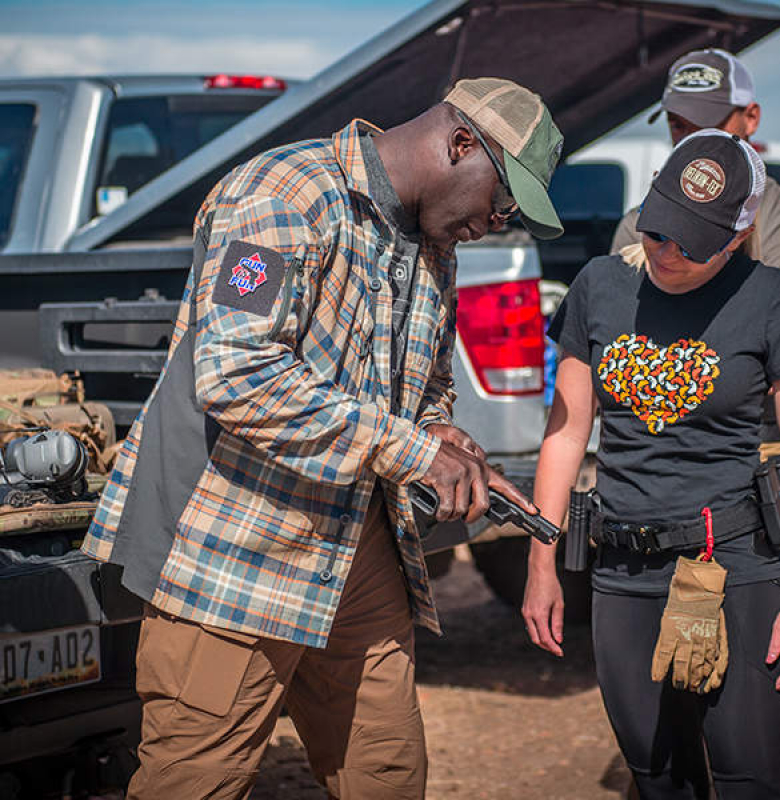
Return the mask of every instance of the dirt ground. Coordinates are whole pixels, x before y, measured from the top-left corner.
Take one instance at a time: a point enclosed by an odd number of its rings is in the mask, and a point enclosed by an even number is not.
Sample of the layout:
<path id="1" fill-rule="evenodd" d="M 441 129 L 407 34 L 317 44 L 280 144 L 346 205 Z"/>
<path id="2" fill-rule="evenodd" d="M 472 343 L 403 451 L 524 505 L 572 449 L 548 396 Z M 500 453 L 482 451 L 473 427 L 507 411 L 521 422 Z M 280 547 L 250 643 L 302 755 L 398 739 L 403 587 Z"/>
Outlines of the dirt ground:
<path id="1" fill-rule="evenodd" d="M 417 674 L 430 760 L 427 800 L 613 800 L 626 797 L 630 777 L 607 722 L 596 683 L 588 627 L 571 625 L 565 633 L 565 659 L 559 660 L 535 648 L 528 639 L 518 613 L 494 598 L 470 560 L 456 560 L 448 575 L 433 582 L 446 636 L 439 638 L 418 629 L 417 648 Z M 310 775 L 302 747 L 289 718 L 282 718 L 277 728 L 252 800 L 323 800 L 326 796 Z"/>

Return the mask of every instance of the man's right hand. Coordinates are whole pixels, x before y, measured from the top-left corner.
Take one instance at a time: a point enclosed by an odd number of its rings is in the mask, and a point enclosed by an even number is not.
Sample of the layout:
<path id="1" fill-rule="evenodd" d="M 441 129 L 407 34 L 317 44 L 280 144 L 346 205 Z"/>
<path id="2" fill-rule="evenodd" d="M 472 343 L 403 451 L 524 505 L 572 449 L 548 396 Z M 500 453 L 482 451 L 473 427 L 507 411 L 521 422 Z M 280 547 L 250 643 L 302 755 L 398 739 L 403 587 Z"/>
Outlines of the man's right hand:
<path id="1" fill-rule="evenodd" d="M 435 490 L 439 499 L 436 517 L 439 521 L 461 519 L 473 523 L 489 509 L 489 489 L 493 489 L 531 514 L 539 513 L 536 507 L 506 478 L 488 465 L 484 459 L 447 441 L 442 441 L 439 451 L 425 475 L 421 478 L 421 482 Z"/>

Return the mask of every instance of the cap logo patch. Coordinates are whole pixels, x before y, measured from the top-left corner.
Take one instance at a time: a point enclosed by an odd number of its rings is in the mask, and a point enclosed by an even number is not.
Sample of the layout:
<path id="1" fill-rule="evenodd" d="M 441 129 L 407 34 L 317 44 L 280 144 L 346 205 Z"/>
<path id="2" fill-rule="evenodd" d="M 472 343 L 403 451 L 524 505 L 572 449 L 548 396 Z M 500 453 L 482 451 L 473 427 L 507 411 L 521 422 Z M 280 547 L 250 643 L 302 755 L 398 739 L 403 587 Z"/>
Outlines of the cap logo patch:
<path id="1" fill-rule="evenodd" d="M 723 79 L 723 72 L 717 68 L 701 64 L 689 64 L 679 69 L 673 76 L 669 84 L 670 89 L 683 92 L 705 92 L 720 89 Z"/>
<path id="2" fill-rule="evenodd" d="M 238 262 L 232 269 L 232 274 L 228 283 L 229 286 L 234 286 L 242 297 L 248 293 L 253 292 L 267 280 L 266 271 L 267 264 L 263 262 L 258 252 L 250 256 L 241 258 Z"/>
<path id="3" fill-rule="evenodd" d="M 721 166 L 713 160 L 704 158 L 697 158 L 692 161 L 684 168 L 680 177 L 680 186 L 686 197 L 695 202 L 702 203 L 711 202 L 721 195 L 726 185 L 726 176 Z"/>

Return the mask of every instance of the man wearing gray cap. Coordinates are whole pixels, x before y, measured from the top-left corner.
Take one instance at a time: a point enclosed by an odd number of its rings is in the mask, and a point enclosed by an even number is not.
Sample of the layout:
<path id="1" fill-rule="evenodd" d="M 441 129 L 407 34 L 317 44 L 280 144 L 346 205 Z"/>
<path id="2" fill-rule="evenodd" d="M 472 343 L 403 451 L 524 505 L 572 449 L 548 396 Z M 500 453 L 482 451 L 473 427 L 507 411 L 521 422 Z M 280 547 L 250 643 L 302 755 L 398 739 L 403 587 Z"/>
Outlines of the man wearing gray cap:
<path id="1" fill-rule="evenodd" d="M 666 87 L 661 102 L 662 107 L 650 117 L 651 124 L 665 111 L 674 146 L 686 136 L 703 128 L 718 128 L 747 140 L 756 132 L 760 121 L 761 109 L 756 101 L 752 77 L 744 65 L 732 54 L 720 49 L 705 49 L 691 52 L 678 59 L 670 68 Z M 743 247 L 748 255 L 770 266 L 780 266 L 780 186 L 768 176 L 766 186 L 756 222 L 756 229 Z M 611 254 L 619 253 L 624 247 L 640 243 L 641 237 L 636 228 L 638 209 L 632 209 L 623 217 L 612 240 Z"/>
<path id="2" fill-rule="evenodd" d="M 85 553 L 123 566 L 123 584 L 148 602 L 137 654 L 137 688 L 144 705 L 140 765 L 128 788 L 128 800 L 168 798 L 225 800 L 248 797 L 281 707 L 285 705 L 307 750 L 312 771 L 332 797 L 348 800 L 423 800 L 427 766 L 423 726 L 414 683 L 413 622 L 439 633 L 439 623 L 409 497 L 409 484 L 418 480 L 437 491 L 440 519 L 474 520 L 487 510 L 489 486 L 534 514 L 535 507 L 485 461 L 485 454 L 469 435 L 452 425 L 452 354 L 455 342 L 455 243 L 479 239 L 517 214 L 533 235 L 551 239 L 562 229 L 546 192 L 563 140 L 539 96 L 505 79 L 461 80 L 440 104 L 387 132 L 356 119 L 331 137 L 281 146 L 238 166 L 213 189 L 196 218 L 193 264 L 164 371 L 127 438 L 83 546 Z"/>

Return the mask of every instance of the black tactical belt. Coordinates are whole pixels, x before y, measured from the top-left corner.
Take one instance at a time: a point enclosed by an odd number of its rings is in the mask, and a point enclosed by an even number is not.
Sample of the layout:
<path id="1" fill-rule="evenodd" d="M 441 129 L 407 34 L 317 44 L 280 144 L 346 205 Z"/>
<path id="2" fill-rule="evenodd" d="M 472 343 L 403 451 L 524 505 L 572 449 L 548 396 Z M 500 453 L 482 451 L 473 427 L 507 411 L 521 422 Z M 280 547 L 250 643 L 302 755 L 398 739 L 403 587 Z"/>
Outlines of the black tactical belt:
<path id="1" fill-rule="evenodd" d="M 704 518 L 667 523 L 622 523 L 608 518 L 600 512 L 590 509 L 590 536 L 597 543 L 606 543 L 614 547 L 647 554 L 671 550 L 683 550 L 706 546 L 706 523 Z M 758 507 L 754 498 L 750 497 L 734 505 L 712 513 L 712 527 L 715 545 L 761 528 L 762 524 Z"/>

